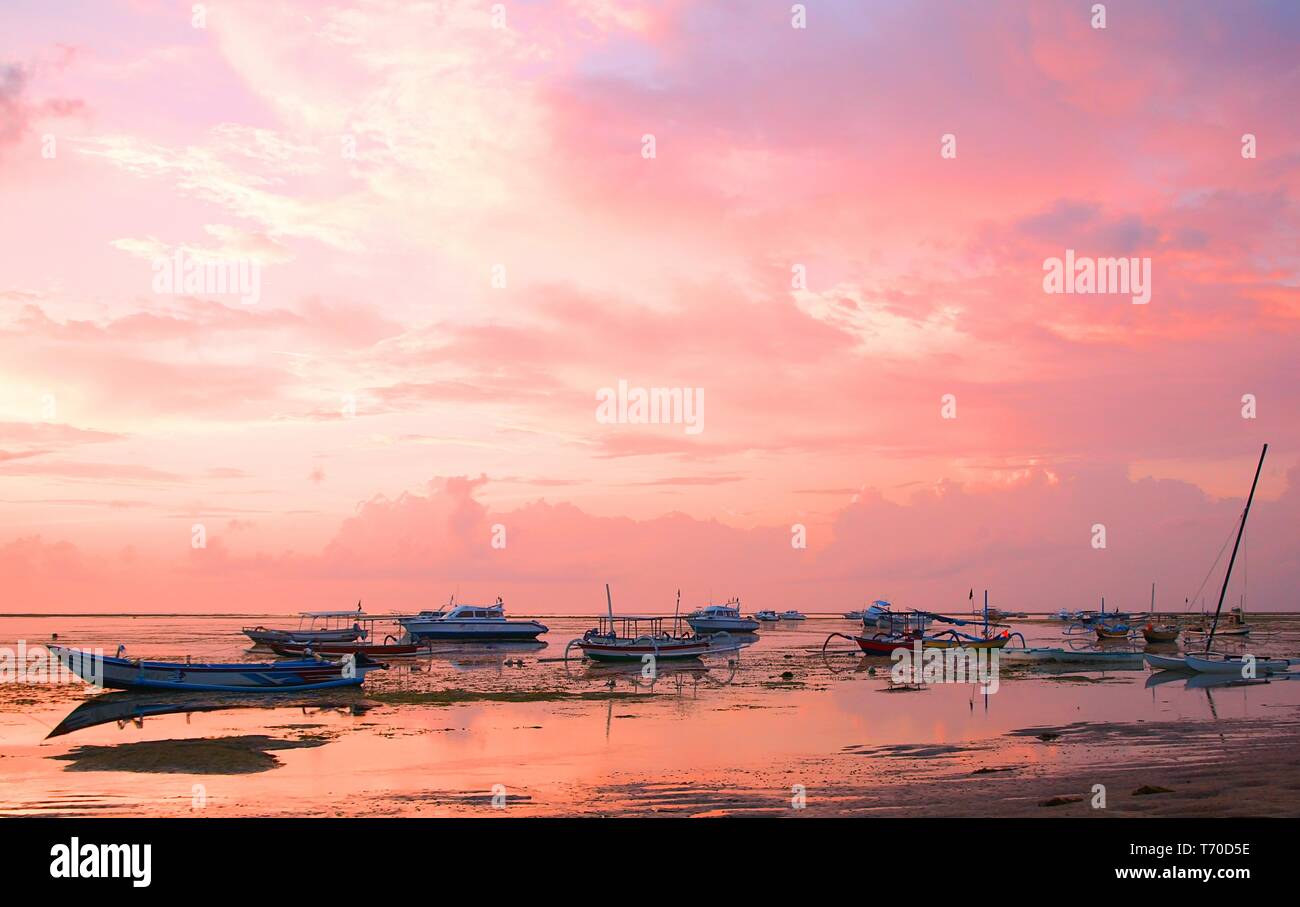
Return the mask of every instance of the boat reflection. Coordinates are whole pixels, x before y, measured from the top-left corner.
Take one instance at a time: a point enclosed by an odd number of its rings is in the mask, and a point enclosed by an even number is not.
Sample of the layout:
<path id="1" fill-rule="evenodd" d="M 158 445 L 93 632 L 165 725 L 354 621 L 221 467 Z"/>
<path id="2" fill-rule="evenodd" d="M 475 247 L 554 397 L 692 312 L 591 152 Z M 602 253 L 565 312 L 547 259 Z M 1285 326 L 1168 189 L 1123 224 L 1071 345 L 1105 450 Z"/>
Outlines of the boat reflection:
<path id="1" fill-rule="evenodd" d="M 120 729 L 129 726 L 142 727 L 145 718 L 173 714 L 245 709 L 275 709 L 298 708 L 305 715 L 333 712 L 341 714 L 361 714 L 367 709 L 366 700 L 360 690 L 344 689 L 324 700 L 319 694 L 311 696 L 292 692 L 228 695 L 205 693 L 182 693 L 119 691 L 102 694 L 84 701 L 75 708 L 47 735 L 46 740 L 94 727 L 116 723 Z"/>

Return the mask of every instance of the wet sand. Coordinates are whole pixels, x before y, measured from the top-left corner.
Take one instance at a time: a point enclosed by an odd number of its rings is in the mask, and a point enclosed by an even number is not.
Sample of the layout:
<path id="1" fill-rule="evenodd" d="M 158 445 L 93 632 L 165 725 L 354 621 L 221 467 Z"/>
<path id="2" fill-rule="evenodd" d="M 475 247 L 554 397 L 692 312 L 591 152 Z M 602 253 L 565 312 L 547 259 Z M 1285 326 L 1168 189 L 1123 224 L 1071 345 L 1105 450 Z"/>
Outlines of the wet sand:
<path id="1" fill-rule="evenodd" d="M 0 684 L 0 815 L 439 815 L 1106 816 L 1300 816 L 1300 681 L 1208 688 L 1141 670 L 1003 669 L 999 691 L 986 696 L 967 684 L 891 690 L 887 660 L 866 660 L 835 643 L 825 658 L 820 647 L 828 632 L 850 630 L 847 620 L 815 620 L 766 630 L 736 657 L 665 667 L 651 683 L 638 671 L 553 661 L 590 620 L 559 618 L 545 647 L 450 646 L 431 657 L 369 677 L 364 690 L 248 698 L 113 693 L 88 700 L 82 686 Z M 2 618 L 0 646 L 50 637 L 113 650 L 120 639 L 138 656 L 260 660 L 269 656 L 247 650 L 236 619 Z M 1253 652 L 1295 655 L 1300 645 L 1300 620 L 1271 617 Z M 1032 643 L 1059 641 L 1060 624 L 1023 623 Z M 1098 783 L 1106 787 L 1105 808 L 1093 807 Z"/>

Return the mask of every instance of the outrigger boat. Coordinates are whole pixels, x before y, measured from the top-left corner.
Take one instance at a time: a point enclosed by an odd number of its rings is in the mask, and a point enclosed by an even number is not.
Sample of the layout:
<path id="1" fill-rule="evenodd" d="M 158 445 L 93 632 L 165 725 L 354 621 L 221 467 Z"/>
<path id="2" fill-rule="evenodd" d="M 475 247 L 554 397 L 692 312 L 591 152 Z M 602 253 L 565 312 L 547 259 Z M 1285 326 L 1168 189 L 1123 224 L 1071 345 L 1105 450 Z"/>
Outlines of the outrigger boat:
<path id="1" fill-rule="evenodd" d="M 415 643 L 371 643 L 361 642 L 339 643 L 293 642 L 271 642 L 270 647 L 276 654 L 284 656 L 310 657 L 315 655 L 327 658 L 340 657 L 348 655 L 363 655 L 371 657 L 406 657 L 416 655 L 428 649 Z"/>
<path id="2" fill-rule="evenodd" d="M 300 612 L 298 628 L 292 629 L 277 629 L 260 626 L 242 628 L 242 632 L 251 639 L 255 646 L 269 647 L 272 642 L 304 641 L 321 642 L 346 642 L 364 638 L 361 622 L 366 618 L 359 603 L 355 611 L 332 611 Z"/>
<path id="3" fill-rule="evenodd" d="M 967 634 L 954 629 L 927 634 L 915 625 L 903 630 L 894 629 L 882 630 L 868 637 L 869 625 L 864 622 L 864 633 L 852 636 L 841 633 L 830 633 L 823 645 L 823 652 L 831 638 L 840 637 L 853 640 L 867 656 L 888 656 L 898 649 L 912 649 L 919 642 L 923 648 L 944 649 L 962 647 L 976 649 L 1002 649 L 1016 636 L 1024 643 L 1023 637 L 1019 633 L 1011 634 L 1005 625 L 990 623 L 987 618 L 981 621 L 970 621 L 947 617 L 929 612 L 915 612 L 927 625 L 936 622 L 957 626 L 982 625 L 981 635 Z M 898 621 L 911 615 L 893 615 L 892 626 L 897 627 Z M 1001 634 L 993 633 L 993 627 L 1003 627 Z M 985 610 L 987 615 L 987 591 L 985 597 Z"/>
<path id="4" fill-rule="evenodd" d="M 506 618 L 502 598 L 490 605 L 455 604 L 454 596 L 446 610 L 422 612 L 416 616 L 398 618 L 398 622 L 414 642 L 430 640 L 531 640 L 548 631 L 548 627 L 536 621 L 528 620 L 511 620 Z"/>
<path id="5" fill-rule="evenodd" d="M 57 645 L 48 647 L 67 668 L 90 683 L 118 689 L 184 690 L 212 692 L 265 692 L 269 690 L 310 690 L 362 685 L 366 672 L 387 667 L 362 655 L 343 665 L 317 659 L 263 663 L 228 663 L 220 664 L 134 660 L 122 657 L 97 657 L 87 652 Z"/>
<path id="6" fill-rule="evenodd" d="M 707 637 L 679 632 L 680 618 L 674 616 L 674 633 L 664 629 L 665 616 L 646 616 L 614 615 L 612 608 L 612 597 L 606 584 L 608 615 L 600 618 L 598 627 L 589 630 L 579 639 L 572 640 L 566 648 L 566 659 L 570 648 L 577 646 L 587 658 L 604 661 L 643 661 L 648 655 L 656 659 L 695 659 L 714 650 L 714 643 L 724 632 Z"/>
<path id="7" fill-rule="evenodd" d="M 692 629 L 698 633 L 730 632 L 749 633 L 759 629 L 759 621 L 754 618 L 748 618 L 741 615 L 739 599 L 733 599 L 722 605 L 709 605 L 687 615 L 685 619 Z"/>

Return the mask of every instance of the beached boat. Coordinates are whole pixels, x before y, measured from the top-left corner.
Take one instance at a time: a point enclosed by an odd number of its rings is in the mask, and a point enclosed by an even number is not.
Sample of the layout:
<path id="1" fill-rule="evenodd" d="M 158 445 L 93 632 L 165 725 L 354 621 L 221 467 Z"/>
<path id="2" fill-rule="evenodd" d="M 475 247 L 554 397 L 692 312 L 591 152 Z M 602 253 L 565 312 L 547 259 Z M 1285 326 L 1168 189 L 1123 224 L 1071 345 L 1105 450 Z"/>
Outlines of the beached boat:
<path id="1" fill-rule="evenodd" d="M 781 620 L 790 621 L 799 621 L 806 620 L 806 615 L 796 610 L 788 610 L 781 613 L 779 616 Z"/>
<path id="2" fill-rule="evenodd" d="M 691 628 L 698 633 L 732 632 L 747 633 L 759 629 L 759 620 L 745 617 L 740 612 L 740 604 L 738 599 L 734 599 L 720 606 L 711 604 L 688 615 L 684 618 Z"/>
<path id="3" fill-rule="evenodd" d="M 1188 654 L 1185 659 L 1186 668 L 1199 673 L 1222 674 L 1233 674 L 1243 678 L 1247 676 L 1247 667 L 1250 663 L 1248 655 L 1221 655 L 1210 653 L 1206 655 Z M 1300 665 L 1300 659 L 1255 657 L 1253 666 L 1255 675 L 1288 671 L 1291 667 Z"/>
<path id="4" fill-rule="evenodd" d="M 1145 663 L 1154 670 L 1161 671 L 1186 671 L 1190 670 L 1187 665 L 1184 656 L 1162 655 L 1148 651 L 1143 654 Z"/>
<path id="5" fill-rule="evenodd" d="M 987 638 L 979 638 L 949 631 L 947 633 L 935 636 L 903 636 L 880 634 L 872 637 L 860 636 L 852 637 L 864 654 L 873 656 L 888 655 L 899 649 L 913 649 L 919 640 L 923 649 L 944 649 L 961 647 L 975 649 L 1001 649 L 1007 645 L 1010 638 L 1006 635 Z"/>
<path id="6" fill-rule="evenodd" d="M 187 690 L 213 692 L 265 692 L 269 690 L 308 690 L 361 685 L 367 672 L 386 666 L 361 656 L 343 664 L 315 659 L 261 663 L 200 663 L 149 661 L 108 656 L 98 657 L 86 652 L 62 646 L 50 646 L 63 665 L 89 683 L 117 689 Z"/>
<path id="7" fill-rule="evenodd" d="M 1142 666 L 1143 653 L 1126 650 L 1098 650 L 1072 649 L 1057 647 L 1033 647 L 1025 648 L 1008 646 L 1002 650 L 1000 656 L 1003 661 L 1055 662 L 1069 664 L 1083 664 L 1105 666 Z"/>
<path id="8" fill-rule="evenodd" d="M 1119 640 L 1128 639 L 1133 630 L 1129 625 L 1120 623 L 1106 624 L 1097 623 L 1093 628 L 1099 640 Z"/>
<path id="9" fill-rule="evenodd" d="M 769 610 L 760 610 L 754 614 L 755 619 L 761 622 L 774 622 L 779 621 L 780 617 L 775 611 Z"/>
<path id="10" fill-rule="evenodd" d="M 1180 669 L 1203 673 L 1245 676 L 1249 655 L 1216 653 L 1212 651 L 1215 635 L 1227 635 L 1219 632 L 1219 621 L 1224 600 L 1240 546 L 1268 448 L 1266 442 L 1263 446 L 1248 498 L 1237 527 L 1236 538 L 1224 577 L 1219 599 L 1203 652 L 1199 654 L 1190 653 L 1181 659 Z M 1291 666 L 1300 665 L 1300 659 L 1254 657 L 1254 666 L 1257 673 L 1286 672 Z M 1174 669 L 1174 659 L 1158 657 L 1147 662 L 1150 666 L 1166 669 Z M 1245 620 L 1238 615 L 1243 626 Z"/>
<path id="11" fill-rule="evenodd" d="M 705 636 L 680 632 L 680 618 L 673 616 L 673 632 L 665 629 L 666 616 L 615 615 L 612 609 L 612 597 L 607 583 L 607 615 L 599 618 L 597 627 L 590 629 L 580 638 L 571 641 L 565 649 L 566 659 L 570 649 L 576 647 L 588 658 L 604 661 L 644 661 L 648 655 L 657 660 L 698 658 L 716 649 L 733 650 L 734 646 L 722 646 L 718 641 L 727 634 L 721 633 Z"/>
<path id="12" fill-rule="evenodd" d="M 422 612 L 418 615 L 398 618 L 398 622 L 414 642 L 428 640 L 532 640 L 549 629 L 535 620 L 510 620 L 505 617 L 503 600 L 499 598 L 491 605 L 454 604 L 454 599 L 447 610 Z"/>
<path id="13" fill-rule="evenodd" d="M 428 649 L 416 643 L 370 643 L 358 641 L 341 643 L 292 641 L 292 642 L 272 642 L 269 648 L 278 655 L 296 657 L 310 657 L 315 655 L 327 658 L 341 657 L 348 655 L 364 655 L 371 658 L 410 657 Z"/>
<path id="14" fill-rule="evenodd" d="M 286 642 L 290 640 L 324 642 L 347 642 L 365 637 L 360 623 L 366 616 L 360 609 L 360 601 L 356 610 L 303 612 L 299 614 L 298 627 L 279 629 L 260 626 L 242 628 L 242 632 L 256 645 L 269 647 L 272 642 Z"/>

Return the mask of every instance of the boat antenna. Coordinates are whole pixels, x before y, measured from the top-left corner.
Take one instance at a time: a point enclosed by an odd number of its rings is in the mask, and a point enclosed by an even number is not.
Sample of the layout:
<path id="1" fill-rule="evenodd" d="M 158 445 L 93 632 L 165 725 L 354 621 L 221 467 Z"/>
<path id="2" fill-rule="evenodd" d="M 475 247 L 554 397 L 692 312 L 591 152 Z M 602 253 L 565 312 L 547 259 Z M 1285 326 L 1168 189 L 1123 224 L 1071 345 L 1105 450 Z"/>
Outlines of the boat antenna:
<path id="1" fill-rule="evenodd" d="M 1267 442 L 1263 446 L 1246 505 L 1243 511 L 1232 553 L 1225 575 L 1218 604 L 1209 635 L 1207 639 L 1205 651 L 1209 654 L 1213 641 L 1230 577 L 1244 530 L 1268 447 Z"/>
<path id="2" fill-rule="evenodd" d="M 612 603 L 612 598 L 610 592 L 610 588 L 608 582 L 606 585 L 608 615 L 611 621 L 613 620 Z"/>

